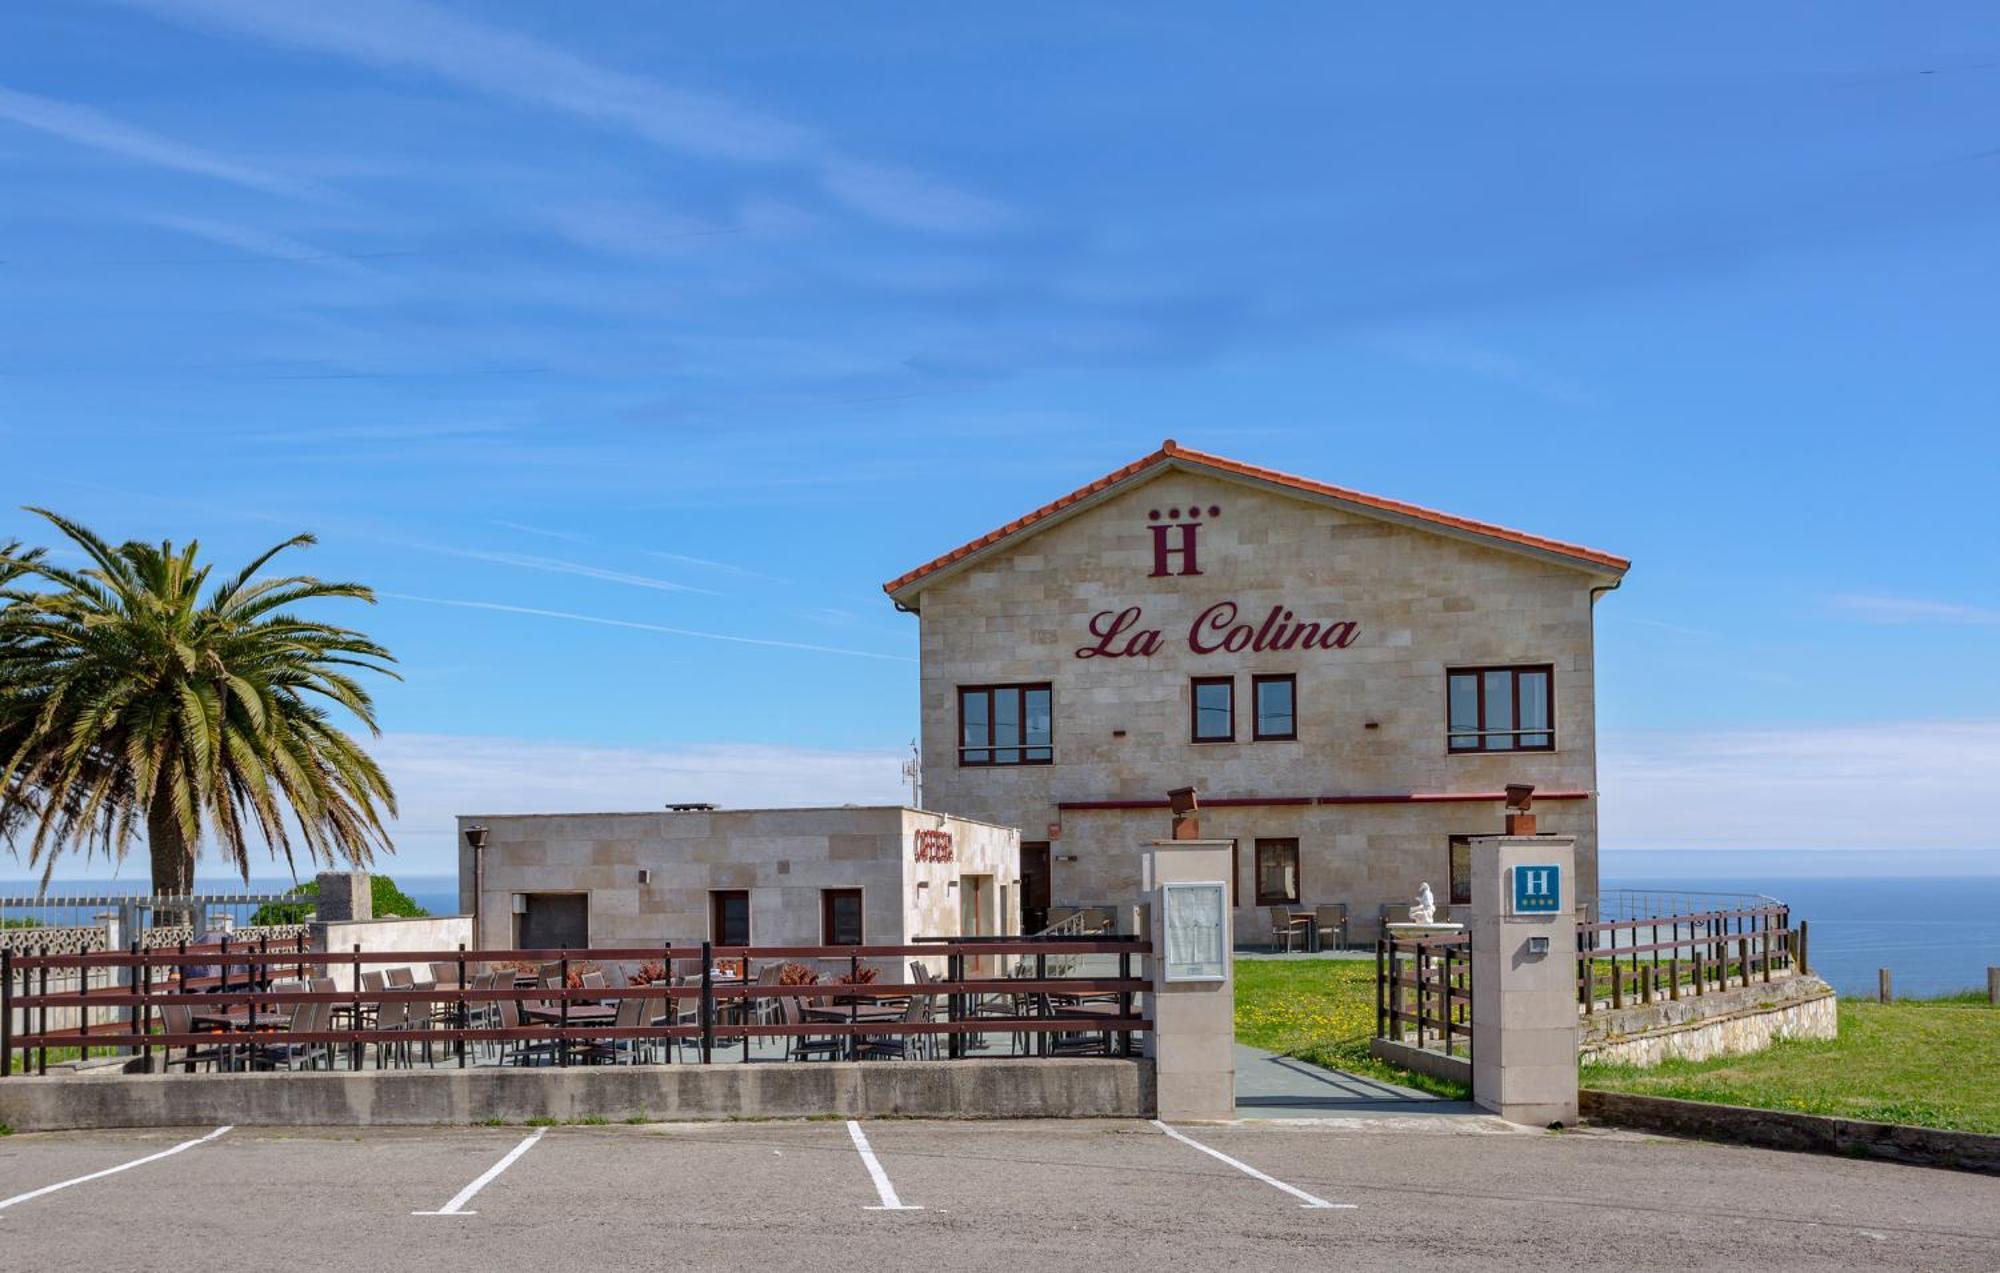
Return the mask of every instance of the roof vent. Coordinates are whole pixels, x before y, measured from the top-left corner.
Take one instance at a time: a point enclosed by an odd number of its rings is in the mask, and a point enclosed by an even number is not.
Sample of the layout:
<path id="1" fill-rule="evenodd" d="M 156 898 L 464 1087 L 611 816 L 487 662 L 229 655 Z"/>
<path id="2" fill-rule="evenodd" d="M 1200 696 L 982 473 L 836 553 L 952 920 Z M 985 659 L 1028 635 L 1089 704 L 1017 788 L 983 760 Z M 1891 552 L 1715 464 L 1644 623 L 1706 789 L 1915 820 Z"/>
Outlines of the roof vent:
<path id="1" fill-rule="evenodd" d="M 670 812 L 711 812 L 716 810 L 718 805 L 708 802 L 688 802 L 686 803 L 669 803 L 666 807 Z"/>

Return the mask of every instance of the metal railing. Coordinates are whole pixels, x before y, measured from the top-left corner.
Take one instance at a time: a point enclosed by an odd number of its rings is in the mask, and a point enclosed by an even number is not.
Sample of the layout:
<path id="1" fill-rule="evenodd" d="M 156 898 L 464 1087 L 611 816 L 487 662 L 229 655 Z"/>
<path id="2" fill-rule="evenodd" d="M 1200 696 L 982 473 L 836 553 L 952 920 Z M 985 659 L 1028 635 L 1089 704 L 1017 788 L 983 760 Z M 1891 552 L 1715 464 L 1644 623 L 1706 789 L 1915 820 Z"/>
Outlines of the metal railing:
<path id="1" fill-rule="evenodd" d="M 1582 1013 L 1697 996 L 1807 971 L 1807 931 L 1805 920 L 1793 929 L 1787 904 L 1764 898 L 1762 904 L 1626 919 L 1585 922 L 1577 924 L 1577 996 Z"/>
<path id="2" fill-rule="evenodd" d="M 1615 888 L 1599 890 L 1592 918 L 1603 922 L 1649 920 L 1658 917 L 1684 916 L 1785 905 L 1780 899 L 1759 893 L 1661 888 Z"/>
<path id="3" fill-rule="evenodd" d="M 328 952 L 229 945 L 79 954 L 0 954 L 0 1073 L 46 1072 L 51 1049 L 114 1049 L 134 1053 L 144 1069 L 205 1064 L 226 1070 L 269 1069 L 307 1057 L 309 1067 L 414 1065 L 419 1049 L 426 1065 L 479 1065 L 483 1046 L 492 1045 L 497 1063 L 575 1064 L 648 1058 L 663 1044 L 666 1063 L 692 1052 L 704 1064 L 737 1047 L 743 1060 L 940 1054 L 940 1060 L 999 1054 L 993 1040 L 1006 1038 L 1009 1055 L 1135 1055 L 1134 1036 L 1152 1029 L 1135 1000 L 1150 988 L 1133 964 L 1151 956 L 1151 943 L 1129 939 L 1085 942 L 961 941 L 902 946 L 822 947 L 659 946 L 591 949 Z M 837 983 L 789 984 L 749 979 L 755 961 L 844 963 L 849 977 Z M 572 985 L 572 972 L 613 963 L 655 965 L 668 980 L 599 988 Z M 366 966 L 428 964 L 448 972 L 433 984 L 372 990 L 362 983 Z M 895 982 L 864 982 L 864 961 L 944 961 L 943 978 Z M 1048 957 L 1086 954 L 1116 957 L 1117 976 L 1056 976 L 1046 970 Z M 110 1028 L 51 1029 L 50 1012 L 115 1013 Z M 346 988 L 306 988 L 304 978 L 338 972 L 351 980 Z M 118 969 L 117 987 L 89 990 L 87 972 Z M 1012 976 L 987 975 L 988 966 L 1010 956 L 1028 956 Z M 784 1056 L 753 1058 L 753 1040 L 781 1040 Z M 674 966 L 699 961 L 696 974 L 675 980 Z M 67 973 L 84 982 L 76 990 L 51 987 Z M 539 962 L 538 975 L 523 984 L 516 968 Z M 477 974 L 496 972 L 494 985 L 474 985 Z M 722 968 L 742 969 L 742 979 L 719 977 Z"/>

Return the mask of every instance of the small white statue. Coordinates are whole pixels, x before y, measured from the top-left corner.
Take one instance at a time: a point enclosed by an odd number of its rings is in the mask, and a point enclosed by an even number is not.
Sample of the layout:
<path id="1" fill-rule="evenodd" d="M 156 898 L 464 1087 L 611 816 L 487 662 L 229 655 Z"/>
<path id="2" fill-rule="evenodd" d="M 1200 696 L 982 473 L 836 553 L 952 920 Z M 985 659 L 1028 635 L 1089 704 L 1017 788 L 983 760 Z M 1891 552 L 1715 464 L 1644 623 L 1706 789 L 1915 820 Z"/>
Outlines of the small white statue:
<path id="1" fill-rule="evenodd" d="M 1410 912 L 1410 922 L 1417 924 L 1432 924 L 1435 919 L 1435 904 L 1433 892 L 1428 882 L 1423 882 L 1420 886 Z"/>

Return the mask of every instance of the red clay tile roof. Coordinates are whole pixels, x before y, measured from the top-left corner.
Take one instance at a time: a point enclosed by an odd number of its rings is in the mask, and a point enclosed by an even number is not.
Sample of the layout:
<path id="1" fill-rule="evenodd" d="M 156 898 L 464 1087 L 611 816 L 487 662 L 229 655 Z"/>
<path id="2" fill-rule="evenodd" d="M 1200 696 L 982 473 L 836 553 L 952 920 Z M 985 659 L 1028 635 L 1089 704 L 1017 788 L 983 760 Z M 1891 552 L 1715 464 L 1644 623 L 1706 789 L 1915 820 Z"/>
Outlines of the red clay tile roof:
<path id="1" fill-rule="evenodd" d="M 910 571 L 882 585 L 891 595 L 931 574 L 1024 531 L 1071 506 L 1157 466 L 1174 461 L 1275 484 L 1522 547 L 1544 551 L 1621 574 L 1629 568 L 1629 560 L 1613 554 L 1462 517 L 1196 451 L 1167 439 L 1160 449 Z"/>

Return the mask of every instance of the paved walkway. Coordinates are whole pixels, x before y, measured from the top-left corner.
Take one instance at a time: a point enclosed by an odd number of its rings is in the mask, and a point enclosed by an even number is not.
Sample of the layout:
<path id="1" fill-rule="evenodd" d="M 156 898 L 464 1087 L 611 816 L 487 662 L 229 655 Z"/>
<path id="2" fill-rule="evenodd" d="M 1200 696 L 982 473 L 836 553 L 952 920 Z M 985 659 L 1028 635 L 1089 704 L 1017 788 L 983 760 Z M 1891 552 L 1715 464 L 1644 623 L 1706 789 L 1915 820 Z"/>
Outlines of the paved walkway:
<path id="1" fill-rule="evenodd" d="M 1482 1114 L 1470 1101 L 1456 1101 L 1371 1078 L 1323 1068 L 1238 1043 L 1235 1048 L 1238 1117 L 1248 1118 L 1364 1118 L 1416 1115 L 1434 1116 Z"/>

